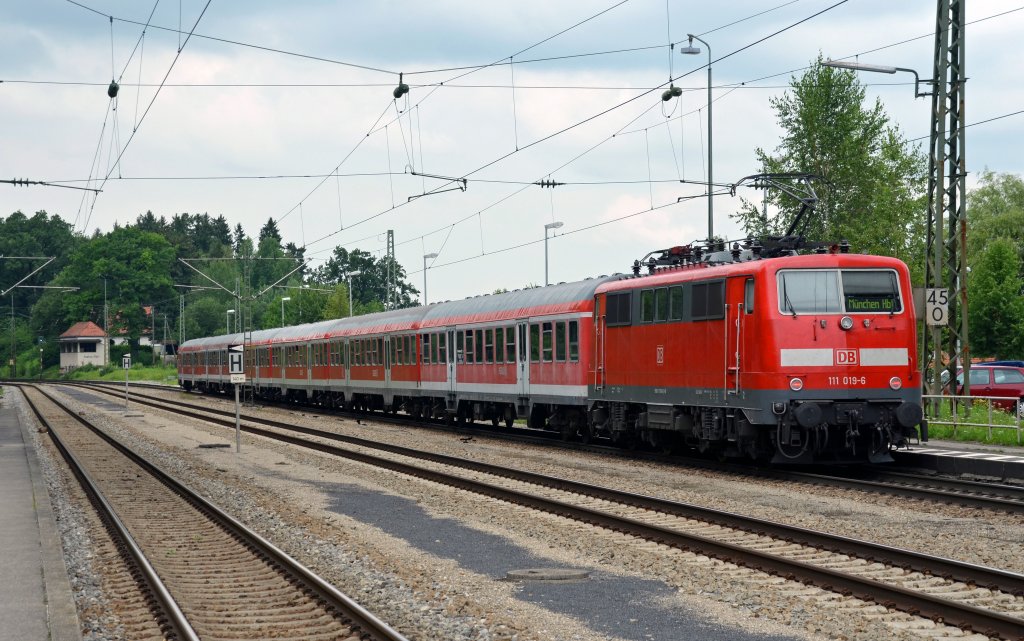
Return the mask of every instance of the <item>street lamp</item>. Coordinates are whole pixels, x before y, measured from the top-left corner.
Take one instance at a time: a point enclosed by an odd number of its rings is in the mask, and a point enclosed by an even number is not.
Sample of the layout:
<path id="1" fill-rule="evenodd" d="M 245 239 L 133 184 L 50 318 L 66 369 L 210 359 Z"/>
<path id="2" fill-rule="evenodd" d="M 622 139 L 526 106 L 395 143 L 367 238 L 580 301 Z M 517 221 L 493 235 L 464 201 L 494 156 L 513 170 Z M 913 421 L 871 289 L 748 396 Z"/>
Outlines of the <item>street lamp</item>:
<path id="1" fill-rule="evenodd" d="M 361 275 L 362 271 L 353 271 L 347 275 L 349 295 L 349 317 L 352 317 L 354 315 L 353 304 L 352 281 L 353 277 Z"/>
<path id="2" fill-rule="evenodd" d="M 230 319 L 231 315 L 235 314 L 236 310 L 234 309 L 226 310 L 226 333 L 229 334 L 231 333 L 230 328 Z"/>
<path id="3" fill-rule="evenodd" d="M 919 92 L 920 81 L 918 73 L 914 69 L 890 66 L 866 64 L 857 62 L 839 61 L 828 60 L 822 63 L 825 67 L 848 69 L 852 70 L 874 72 L 879 73 L 894 74 L 898 71 L 913 73 L 915 80 L 915 97 L 922 97 L 932 95 L 932 92 Z M 927 80 L 926 83 L 933 84 L 933 80 Z"/>
<path id="4" fill-rule="evenodd" d="M 423 302 L 424 306 L 427 305 L 427 259 L 433 259 L 438 257 L 438 253 L 428 253 L 423 256 L 423 280 L 424 284 L 423 295 Z"/>
<path id="5" fill-rule="evenodd" d="M 282 297 L 281 302 L 281 326 L 283 329 L 284 325 L 284 305 L 285 301 L 290 301 L 292 297 Z"/>
<path id="6" fill-rule="evenodd" d="M 708 158 L 707 181 L 708 203 L 708 243 L 711 244 L 713 240 L 713 198 L 712 194 L 713 172 L 712 97 L 712 86 L 711 47 L 707 42 L 695 35 L 688 34 L 689 45 L 685 47 L 680 47 L 680 54 L 693 55 L 702 53 L 700 48 L 692 45 L 694 39 L 704 44 L 708 51 L 708 66 L 707 73 L 708 79 L 707 86 L 708 136 Z"/>
<path id="7" fill-rule="evenodd" d="M 544 225 L 545 235 L 545 286 L 549 285 L 548 270 L 548 231 L 552 229 L 557 229 L 563 227 L 563 221 L 549 223 Z"/>

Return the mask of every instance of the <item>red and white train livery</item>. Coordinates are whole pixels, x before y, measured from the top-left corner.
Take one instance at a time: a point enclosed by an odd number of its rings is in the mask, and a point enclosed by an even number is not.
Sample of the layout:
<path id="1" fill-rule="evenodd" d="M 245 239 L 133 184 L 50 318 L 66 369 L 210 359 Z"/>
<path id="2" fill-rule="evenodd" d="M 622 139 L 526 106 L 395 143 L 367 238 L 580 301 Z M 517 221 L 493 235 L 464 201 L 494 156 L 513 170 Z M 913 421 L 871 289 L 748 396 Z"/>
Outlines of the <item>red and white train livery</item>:
<path id="1" fill-rule="evenodd" d="M 246 373 L 258 397 L 354 408 L 403 411 L 416 416 L 512 423 L 523 416 L 531 427 L 557 430 L 568 436 L 605 437 L 622 444 L 643 443 L 661 448 L 684 444 L 718 454 L 796 463 L 890 460 L 888 449 L 916 436 L 922 418 L 914 317 L 908 270 L 901 261 L 885 257 L 839 253 L 763 258 L 734 251 L 735 260 L 720 264 L 696 261 L 632 276 L 618 275 L 317 323 L 252 332 L 245 349 Z M 245 342 L 242 333 L 186 341 L 179 351 L 179 383 L 185 388 L 219 392 L 228 388 L 227 347 Z"/>

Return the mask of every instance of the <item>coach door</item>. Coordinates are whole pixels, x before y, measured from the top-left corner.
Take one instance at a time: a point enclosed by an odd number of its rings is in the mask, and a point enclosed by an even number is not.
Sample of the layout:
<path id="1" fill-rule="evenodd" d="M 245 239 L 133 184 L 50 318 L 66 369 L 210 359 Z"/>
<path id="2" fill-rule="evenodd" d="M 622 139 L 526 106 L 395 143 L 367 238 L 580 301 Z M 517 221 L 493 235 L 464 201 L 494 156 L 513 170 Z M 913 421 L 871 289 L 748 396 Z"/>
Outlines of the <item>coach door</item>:
<path id="1" fill-rule="evenodd" d="M 530 371 L 528 338 L 529 334 L 528 327 L 528 322 L 519 322 L 517 325 L 517 353 L 518 383 L 518 395 L 521 397 L 528 397 L 530 393 L 530 384 L 529 377 Z"/>
<path id="2" fill-rule="evenodd" d="M 455 340 L 456 336 L 456 332 L 453 327 L 446 330 L 447 336 L 447 388 L 449 393 L 454 394 L 456 390 L 457 360 L 457 352 L 461 353 L 462 348 L 461 344 L 456 348 Z"/>
<path id="3" fill-rule="evenodd" d="M 726 283 L 725 308 L 725 334 L 724 357 L 725 379 L 724 383 L 726 396 L 741 394 L 741 375 L 744 362 L 743 345 L 746 335 L 749 317 L 747 307 L 750 305 L 752 313 L 753 295 L 753 278 L 747 275 L 728 278 Z"/>

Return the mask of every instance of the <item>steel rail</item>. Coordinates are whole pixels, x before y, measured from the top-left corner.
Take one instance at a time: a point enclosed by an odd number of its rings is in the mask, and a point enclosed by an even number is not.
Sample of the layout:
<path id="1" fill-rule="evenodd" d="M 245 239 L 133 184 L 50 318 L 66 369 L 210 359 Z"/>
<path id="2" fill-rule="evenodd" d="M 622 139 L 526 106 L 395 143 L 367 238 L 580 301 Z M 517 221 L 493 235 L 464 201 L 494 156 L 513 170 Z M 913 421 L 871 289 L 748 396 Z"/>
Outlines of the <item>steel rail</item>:
<path id="1" fill-rule="evenodd" d="M 65 444 L 59 433 L 44 416 L 36 404 L 18 384 L 24 399 L 40 423 L 45 426 L 47 432 L 81 485 L 96 507 L 102 519 L 114 529 L 113 534 L 118 538 L 140 572 L 145 582 L 163 609 L 169 625 L 177 639 L 181 641 L 200 641 L 200 639 L 146 556 L 95 482 L 78 459 Z"/>
<path id="2" fill-rule="evenodd" d="M 655 455 L 645 456 L 641 453 L 630 452 L 630 456 L 636 456 L 672 465 L 679 465 L 684 461 L 686 466 L 776 480 L 801 482 L 806 484 L 831 487 L 945 503 L 953 502 L 961 505 L 1024 514 L 1024 489 L 1011 486 L 946 479 L 935 479 L 929 487 L 901 482 L 888 483 L 851 477 L 821 474 L 811 472 L 781 469 L 764 470 L 733 463 L 710 463 L 706 460 Z M 609 455 L 623 456 L 623 452 L 615 448 L 592 445 L 573 445 L 547 438 L 502 432 L 500 436 L 528 442 L 539 442 L 549 446 L 569 447 Z M 433 423 L 425 423 L 420 419 L 384 414 L 373 414 L 373 420 L 401 425 L 439 427 Z M 136 383 L 132 386 L 165 391 L 175 391 L 181 388 L 156 384 Z M 96 389 L 103 389 L 112 385 L 105 382 L 95 383 L 81 381 L 68 383 Z M 456 429 L 464 432 L 494 435 L 490 430 L 469 428 L 463 426 Z M 337 416 L 363 416 L 333 410 Z M 166 403 L 185 403 L 162 398 Z M 322 408 L 310 408 L 310 411 L 323 411 Z M 998 492 L 994 488 L 1004 488 L 1003 493 Z"/>
<path id="3" fill-rule="evenodd" d="M 966 582 L 1016 595 L 1024 595 L 1024 575 L 880 544 L 779 523 L 726 511 L 644 495 L 532 472 L 444 455 L 298 425 L 268 418 L 240 415 L 243 420 L 320 438 L 483 473 L 659 512 L 679 517 L 699 520 L 730 528 L 753 532 L 834 552 L 850 554 L 856 557 L 911 569 L 948 579 Z M 156 399 L 136 395 L 136 401 L 157 409 L 165 409 L 161 404 L 183 408 L 175 411 L 186 416 L 234 428 L 233 412 L 214 408 L 202 408 L 190 403 L 168 399 Z M 270 438 L 280 438 L 280 434 L 242 425 L 243 431 Z M 292 444 L 316 447 L 315 443 L 299 439 Z M 231 420 L 210 418 L 202 413 L 229 416 Z M 343 456 L 349 450 L 338 450 Z"/>
<path id="4" fill-rule="evenodd" d="M 591 524 L 656 542 L 710 556 L 877 603 L 916 615 L 944 621 L 954 626 L 1008 639 L 1019 639 L 1024 625 L 1024 619 L 825 568 L 693 534 L 681 532 L 593 509 L 541 497 L 392 460 L 249 425 L 241 425 L 246 432 L 375 466 Z M 761 526 L 773 528 L 781 538 L 800 542 L 799 537 L 818 538 L 844 550 L 843 544 L 857 545 L 861 550 L 871 550 L 869 558 L 897 565 L 928 563 L 928 573 L 938 574 L 934 569 L 941 566 L 950 578 L 995 586 L 1007 586 L 1006 591 L 1019 594 L 1024 584 L 1024 576 L 984 567 L 765 521 L 696 506 L 636 495 L 521 471 L 393 446 L 271 420 L 245 416 L 246 420 L 326 439 L 330 439 L 481 471 L 493 469 L 501 476 L 544 485 L 545 480 L 625 497 L 661 506 L 660 512 L 678 508 L 680 516 L 705 513 L 704 521 L 710 516 L 747 524 L 730 526 L 755 531 Z M 234 422 L 201 415 L 220 411 L 174 409 L 175 413 L 234 428 Z M 159 402 L 144 401 L 146 405 L 160 409 Z"/>
<path id="5" fill-rule="evenodd" d="M 195 504 L 198 508 L 231 532 L 280 565 L 314 591 L 328 604 L 343 614 L 345 621 L 360 629 L 363 639 L 367 637 L 381 641 L 408 641 L 405 637 L 295 559 L 187 486 L 163 471 L 112 437 L 44 390 L 31 385 L 49 400 L 81 424 L 94 432 L 120 452 L 179 494 Z"/>

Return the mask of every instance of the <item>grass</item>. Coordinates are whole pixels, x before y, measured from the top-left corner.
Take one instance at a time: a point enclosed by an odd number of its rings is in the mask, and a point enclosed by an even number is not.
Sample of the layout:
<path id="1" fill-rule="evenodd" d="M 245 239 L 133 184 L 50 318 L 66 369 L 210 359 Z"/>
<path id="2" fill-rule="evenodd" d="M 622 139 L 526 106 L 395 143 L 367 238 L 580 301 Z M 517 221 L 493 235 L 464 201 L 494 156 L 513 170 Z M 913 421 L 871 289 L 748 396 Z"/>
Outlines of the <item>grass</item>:
<path id="1" fill-rule="evenodd" d="M 951 402 L 943 400 L 939 405 L 938 417 L 929 417 L 929 438 L 1010 446 L 1021 446 L 1020 440 L 1024 440 L 1024 431 L 1017 431 L 1018 422 L 1013 412 L 994 407 L 990 411 L 987 402 L 983 400 L 975 400 L 969 404 L 959 404 L 955 418 L 956 425 L 951 424 L 954 419 Z M 926 410 L 930 409 L 926 401 Z"/>
<path id="2" fill-rule="evenodd" d="M 128 380 L 133 381 L 140 381 L 161 383 L 174 385 L 177 380 L 177 367 L 158 367 L 135 365 L 128 372 Z M 119 367 L 110 366 L 101 368 L 87 366 L 74 370 L 62 378 L 69 380 L 95 380 L 121 382 L 125 381 L 125 371 Z"/>

